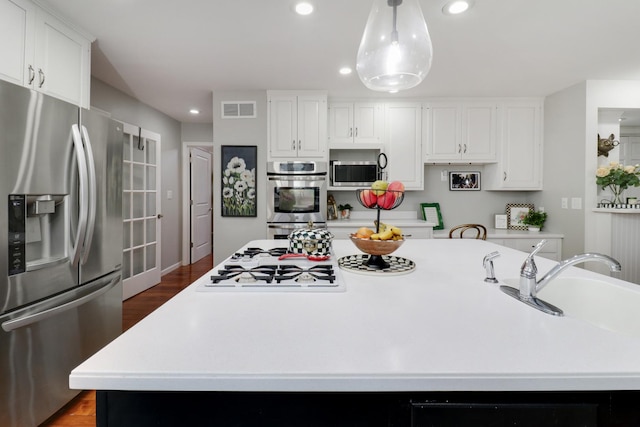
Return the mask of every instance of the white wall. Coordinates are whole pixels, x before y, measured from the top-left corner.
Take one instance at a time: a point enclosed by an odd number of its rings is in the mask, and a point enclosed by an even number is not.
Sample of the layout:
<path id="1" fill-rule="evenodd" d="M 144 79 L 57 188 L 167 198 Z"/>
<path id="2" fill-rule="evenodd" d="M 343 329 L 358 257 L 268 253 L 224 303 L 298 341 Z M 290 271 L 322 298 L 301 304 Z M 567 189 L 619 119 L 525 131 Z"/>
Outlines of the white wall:
<path id="1" fill-rule="evenodd" d="M 267 118 L 266 91 L 234 91 L 230 92 L 213 92 L 213 176 L 214 250 L 214 266 L 219 263 L 250 240 L 266 238 L 266 169 L 267 147 Z M 221 179 L 222 167 L 220 163 L 221 145 L 256 145 L 258 154 L 256 177 L 257 203 L 257 217 L 221 217 Z M 221 119 L 221 101 L 256 101 L 257 118 L 232 119 Z"/>
<path id="2" fill-rule="evenodd" d="M 563 258 L 584 252 L 585 175 L 584 169 L 586 152 L 585 141 L 585 120 L 586 86 L 584 82 L 565 89 L 547 97 L 544 104 L 544 152 L 543 163 L 544 189 L 538 196 L 538 204 L 543 205 L 549 214 L 545 229 L 564 234 L 563 249 Z M 580 198 L 583 203 L 582 209 L 571 209 L 571 198 Z M 569 209 L 561 209 L 561 198 L 567 198 Z"/>
<path id="3" fill-rule="evenodd" d="M 91 84 L 91 105 L 111 114 L 112 118 L 129 123 L 160 134 L 162 149 L 161 163 L 162 171 L 161 184 L 162 188 L 161 203 L 161 212 L 163 216 L 161 227 L 162 237 L 161 266 L 163 271 L 179 265 L 181 258 L 180 244 L 171 242 L 180 242 L 182 237 L 181 228 L 181 179 L 180 172 L 181 134 L 181 126 L 179 122 L 97 79 L 92 77 Z M 173 191 L 173 199 L 167 199 L 167 191 Z"/>
<path id="4" fill-rule="evenodd" d="M 182 142 L 213 142 L 213 127 L 212 123 L 182 123 L 181 128 Z"/>

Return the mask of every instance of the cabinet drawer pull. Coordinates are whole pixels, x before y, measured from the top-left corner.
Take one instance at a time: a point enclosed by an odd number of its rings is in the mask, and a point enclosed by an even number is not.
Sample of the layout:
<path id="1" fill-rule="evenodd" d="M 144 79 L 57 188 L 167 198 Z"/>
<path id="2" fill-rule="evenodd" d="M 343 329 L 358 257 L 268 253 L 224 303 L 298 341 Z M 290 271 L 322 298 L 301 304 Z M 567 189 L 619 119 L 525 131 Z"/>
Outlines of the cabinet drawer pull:
<path id="1" fill-rule="evenodd" d="M 358 129 L 356 126 L 355 131 L 355 137 L 358 137 Z"/>
<path id="2" fill-rule="evenodd" d="M 507 179 L 507 173 L 505 172 L 503 172 L 503 181 L 506 181 Z"/>
<path id="3" fill-rule="evenodd" d="M 299 140 L 298 143 L 298 150 L 301 150 L 301 140 Z"/>
<path id="4" fill-rule="evenodd" d="M 462 145 L 458 144 L 458 153 L 461 153 L 461 146 Z"/>
<path id="5" fill-rule="evenodd" d="M 466 153 L 467 151 L 467 146 L 468 145 L 464 144 L 464 148 L 463 153 Z"/>
<path id="6" fill-rule="evenodd" d="M 296 142 L 297 141 L 293 140 L 292 145 L 292 150 L 295 150 L 296 148 Z"/>
<path id="7" fill-rule="evenodd" d="M 353 128 L 350 127 L 349 133 L 349 137 L 353 137 Z"/>

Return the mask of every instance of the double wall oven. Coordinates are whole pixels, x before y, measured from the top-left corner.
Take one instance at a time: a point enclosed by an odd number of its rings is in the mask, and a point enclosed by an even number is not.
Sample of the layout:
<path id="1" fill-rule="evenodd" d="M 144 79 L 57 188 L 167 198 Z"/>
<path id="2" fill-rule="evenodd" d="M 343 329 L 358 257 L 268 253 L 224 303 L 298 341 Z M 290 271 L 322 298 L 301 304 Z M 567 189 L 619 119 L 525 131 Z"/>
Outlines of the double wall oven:
<path id="1" fill-rule="evenodd" d="M 269 239 L 286 239 L 291 232 L 298 228 L 304 228 L 311 220 L 316 228 L 326 227 L 327 195 L 327 163 L 314 161 L 274 161 L 267 164 L 267 234 Z"/>

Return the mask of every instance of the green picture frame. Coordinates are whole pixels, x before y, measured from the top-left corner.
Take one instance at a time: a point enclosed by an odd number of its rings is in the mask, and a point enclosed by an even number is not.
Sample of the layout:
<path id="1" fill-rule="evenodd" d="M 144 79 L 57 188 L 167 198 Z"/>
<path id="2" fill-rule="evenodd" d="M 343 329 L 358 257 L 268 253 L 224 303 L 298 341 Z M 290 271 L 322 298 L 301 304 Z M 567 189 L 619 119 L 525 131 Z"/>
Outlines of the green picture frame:
<path id="1" fill-rule="evenodd" d="M 444 229 L 444 225 L 440 209 L 439 203 L 420 203 L 423 220 L 436 224 L 433 228 L 433 230 L 440 230 Z"/>

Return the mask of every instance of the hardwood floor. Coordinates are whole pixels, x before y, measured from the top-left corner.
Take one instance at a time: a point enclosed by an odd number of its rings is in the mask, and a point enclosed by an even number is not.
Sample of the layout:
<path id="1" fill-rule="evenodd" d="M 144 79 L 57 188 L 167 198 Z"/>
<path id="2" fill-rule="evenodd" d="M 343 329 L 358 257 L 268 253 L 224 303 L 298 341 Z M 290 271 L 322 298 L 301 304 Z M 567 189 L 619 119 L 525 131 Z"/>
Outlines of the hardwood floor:
<path id="1" fill-rule="evenodd" d="M 163 276 L 159 284 L 141 293 L 130 298 L 123 303 L 123 331 L 127 330 L 208 271 L 212 268 L 213 258 L 211 254 L 193 265 L 181 267 Z M 84 391 L 41 425 L 41 427 L 87 427 L 96 425 L 95 390 Z"/>

